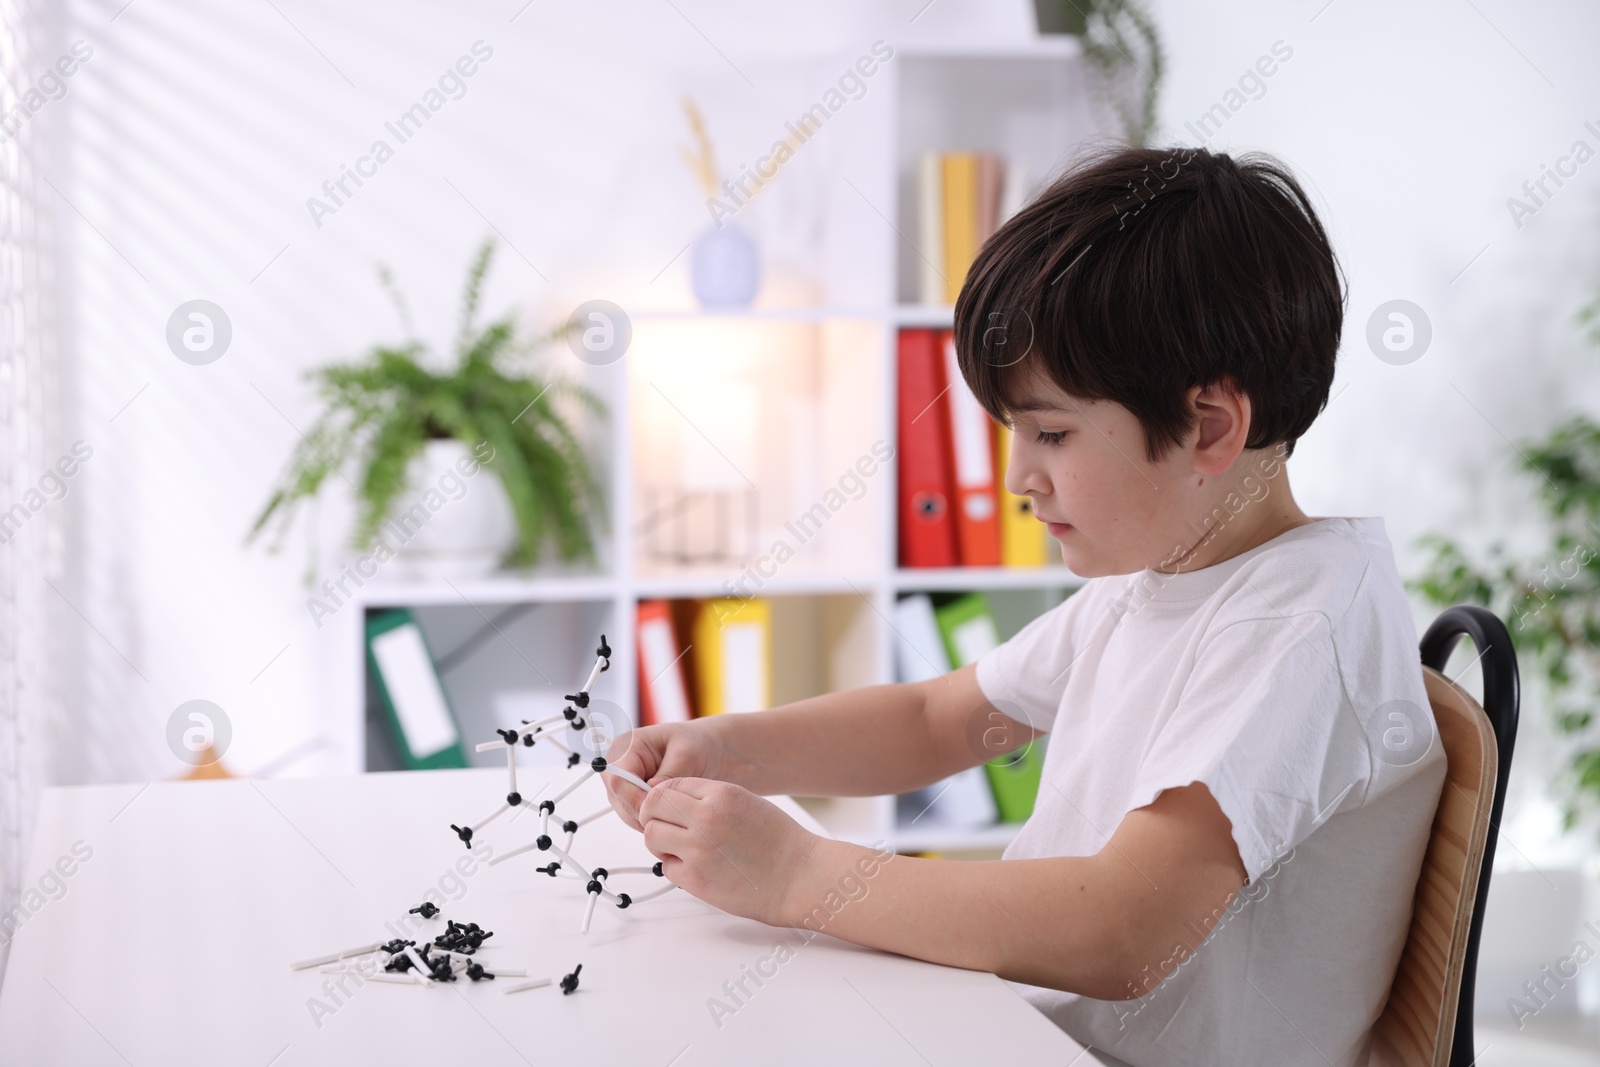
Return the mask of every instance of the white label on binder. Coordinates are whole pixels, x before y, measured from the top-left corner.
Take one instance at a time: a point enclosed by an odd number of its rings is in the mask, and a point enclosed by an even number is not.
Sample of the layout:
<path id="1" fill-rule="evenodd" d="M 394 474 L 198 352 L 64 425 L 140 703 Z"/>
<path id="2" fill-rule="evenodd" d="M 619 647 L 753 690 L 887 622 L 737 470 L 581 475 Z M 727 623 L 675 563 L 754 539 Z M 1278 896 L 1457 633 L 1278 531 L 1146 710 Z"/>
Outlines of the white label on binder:
<path id="1" fill-rule="evenodd" d="M 948 400 L 955 460 L 955 479 L 959 489 L 985 489 L 992 486 L 994 479 L 992 444 L 992 420 L 976 399 L 961 374 L 953 340 L 947 340 L 944 347 L 949 394 Z M 980 520 L 989 516 L 971 516 Z"/>
<path id="2" fill-rule="evenodd" d="M 659 619 L 640 625 L 638 635 L 647 676 L 645 681 L 653 701 L 655 716 L 658 723 L 681 722 L 688 721 L 691 717 L 681 675 L 669 669 L 678 657 L 672 646 L 671 629 L 665 620 Z"/>
<path id="3" fill-rule="evenodd" d="M 374 639 L 372 648 L 405 739 L 405 743 L 414 758 L 421 760 L 438 753 L 456 742 L 458 736 L 435 670 L 419 630 L 415 624 L 406 624 L 390 630 Z"/>
<path id="4" fill-rule="evenodd" d="M 764 646 L 765 628 L 760 625 L 729 624 L 723 635 L 724 710 L 728 712 L 740 712 L 766 709 L 767 704 L 766 658 Z"/>
<path id="5" fill-rule="evenodd" d="M 956 626 L 952 631 L 952 641 L 963 666 L 974 662 L 984 654 L 998 646 L 999 642 L 992 618 L 985 615 L 970 619 Z"/>

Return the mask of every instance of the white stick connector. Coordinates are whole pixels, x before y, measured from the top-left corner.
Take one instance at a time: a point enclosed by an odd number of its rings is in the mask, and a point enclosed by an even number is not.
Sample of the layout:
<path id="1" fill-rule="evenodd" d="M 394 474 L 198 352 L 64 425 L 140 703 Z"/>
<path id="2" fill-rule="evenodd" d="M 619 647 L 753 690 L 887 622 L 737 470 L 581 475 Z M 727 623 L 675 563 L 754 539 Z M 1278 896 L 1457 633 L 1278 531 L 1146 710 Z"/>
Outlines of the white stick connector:
<path id="1" fill-rule="evenodd" d="M 512 986 L 506 988 L 505 993 L 510 994 L 543 987 L 548 986 L 553 984 L 553 979 L 548 977 L 537 979 Z"/>
<path id="2" fill-rule="evenodd" d="M 598 657 L 587 680 L 581 690 L 586 694 L 590 692 L 595 684 L 600 674 L 606 665 L 606 661 L 604 657 Z"/>
<path id="3" fill-rule="evenodd" d="M 527 725 L 523 733 L 536 733 L 542 730 L 545 726 L 561 722 L 565 719 L 565 713 L 555 714 Z"/>
<path id="4" fill-rule="evenodd" d="M 503 740 L 497 740 L 493 741 L 480 743 L 475 746 L 475 751 L 481 753 L 498 749 L 511 747 Z"/>
<path id="5" fill-rule="evenodd" d="M 648 783 L 631 772 L 615 766 L 608 765 L 603 773 L 615 775 L 624 780 L 647 792 L 652 788 Z"/>
<path id="6" fill-rule="evenodd" d="M 575 870 L 581 873 L 588 869 L 577 863 L 570 854 L 552 843 L 550 850 L 562 863 L 564 868 Z"/>
<path id="7" fill-rule="evenodd" d="M 585 934 L 589 933 L 592 918 L 600 893 L 589 893 L 584 915 L 579 933 Z"/>
<path id="8" fill-rule="evenodd" d="M 488 861 L 488 866 L 493 866 L 518 855 L 537 849 L 537 844 L 528 844 L 500 854 Z"/>
<path id="9" fill-rule="evenodd" d="M 678 888 L 675 884 L 669 884 L 665 887 L 637 897 L 630 896 L 630 901 L 631 905 L 636 905 L 662 896 Z"/>
<path id="10" fill-rule="evenodd" d="M 509 809 L 509 805 L 503 804 L 488 816 L 472 827 L 474 835 L 497 817 Z"/>
<path id="11" fill-rule="evenodd" d="M 591 768 L 571 783 L 554 797 L 550 798 L 552 802 L 558 804 L 560 801 L 580 787 L 597 773 Z"/>
<path id="12" fill-rule="evenodd" d="M 391 984 L 399 984 L 418 985 L 422 983 L 421 979 L 411 975 L 386 973 L 381 972 L 368 977 L 367 980 Z"/>
<path id="13" fill-rule="evenodd" d="M 377 951 L 383 943 L 379 942 L 324 956 L 291 964 L 291 969 L 298 971 L 333 963 L 344 958 L 363 955 Z"/>
<path id="14" fill-rule="evenodd" d="M 403 950 L 409 955 L 416 967 L 419 977 L 425 978 L 432 974 L 431 970 L 417 951 L 414 946 L 409 945 Z"/>
<path id="15" fill-rule="evenodd" d="M 517 793 L 517 775 L 516 750 L 514 746 L 507 745 L 507 756 L 509 780 L 510 787 L 509 792 L 513 794 Z"/>
<path id="16" fill-rule="evenodd" d="M 588 815 L 577 821 L 577 826 L 580 828 L 606 815 L 613 813 L 614 809 L 609 805 Z"/>

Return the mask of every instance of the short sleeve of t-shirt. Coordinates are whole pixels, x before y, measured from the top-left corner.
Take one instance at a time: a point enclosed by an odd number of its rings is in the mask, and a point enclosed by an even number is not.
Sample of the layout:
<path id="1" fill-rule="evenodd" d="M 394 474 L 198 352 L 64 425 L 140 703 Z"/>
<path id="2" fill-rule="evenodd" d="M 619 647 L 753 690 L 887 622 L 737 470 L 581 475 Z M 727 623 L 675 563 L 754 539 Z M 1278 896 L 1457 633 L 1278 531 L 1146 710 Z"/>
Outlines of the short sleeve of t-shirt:
<path id="1" fill-rule="evenodd" d="M 1163 790 L 1203 781 L 1232 825 L 1232 833 L 1251 883 L 1335 813 L 1362 804 L 1371 766 L 1362 730 L 1345 694 L 1328 618 L 1320 612 L 1230 622 L 1199 646 L 1195 663 L 1170 716 L 1137 770 L 1133 807 L 1151 802 Z"/>
<path id="2" fill-rule="evenodd" d="M 1051 732 L 1067 682 L 1068 669 L 1083 646 L 1082 624 L 1103 592 L 1103 583 L 1097 579 L 1088 581 L 1062 603 L 1033 619 L 1011 638 L 980 656 L 976 663 L 976 680 L 985 698 L 1004 712 L 1003 702 L 1015 703 L 1025 715 L 1027 724 L 1043 732 Z"/>

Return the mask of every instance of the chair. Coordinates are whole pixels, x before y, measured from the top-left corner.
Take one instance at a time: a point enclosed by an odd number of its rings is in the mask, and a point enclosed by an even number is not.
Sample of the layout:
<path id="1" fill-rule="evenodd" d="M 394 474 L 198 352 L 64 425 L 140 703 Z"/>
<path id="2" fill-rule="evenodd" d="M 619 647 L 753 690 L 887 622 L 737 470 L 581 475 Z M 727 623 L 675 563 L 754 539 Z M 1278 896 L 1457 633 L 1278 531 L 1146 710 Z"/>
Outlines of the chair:
<path id="1" fill-rule="evenodd" d="M 1479 606 L 1461 605 L 1442 612 L 1420 642 L 1424 679 L 1447 762 L 1447 773 L 1415 892 L 1410 929 L 1384 1011 L 1375 1024 L 1368 1067 L 1470 1067 L 1476 1056 L 1473 1039 L 1474 981 L 1482 922 L 1519 714 L 1519 677 L 1516 657 L 1506 628 L 1494 614 Z M 1457 640 L 1466 634 L 1480 651 L 1484 707 L 1441 673 Z"/>

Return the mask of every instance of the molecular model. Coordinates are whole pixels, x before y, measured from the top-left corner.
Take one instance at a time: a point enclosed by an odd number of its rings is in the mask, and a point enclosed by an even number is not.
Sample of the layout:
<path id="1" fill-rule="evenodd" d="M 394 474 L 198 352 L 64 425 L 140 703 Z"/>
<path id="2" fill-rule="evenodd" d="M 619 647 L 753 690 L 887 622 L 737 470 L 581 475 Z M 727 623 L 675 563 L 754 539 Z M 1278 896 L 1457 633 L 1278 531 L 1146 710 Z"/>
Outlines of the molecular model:
<path id="1" fill-rule="evenodd" d="M 489 867 L 533 850 L 550 853 L 554 859 L 536 870 L 553 878 L 562 876 L 586 882 L 587 902 L 579 932 L 588 933 L 597 902 L 602 898 L 622 909 L 665 895 L 677 887 L 671 884 L 640 896 L 612 892 L 605 886 L 613 875 L 648 874 L 665 878 L 660 861 L 649 867 L 585 868 L 570 855 L 578 829 L 614 811 L 610 805 L 579 819 L 563 819 L 557 825 L 567 835 L 564 846 L 555 846 L 549 831 L 558 804 L 594 776 L 609 773 L 648 792 L 650 785 L 629 771 L 610 765 L 604 755 L 595 755 L 589 762 L 589 769 L 554 796 L 536 804 L 541 817 L 541 829 L 535 841 L 490 859 Z M 571 704 L 561 713 L 537 721 L 523 720 L 524 730 L 499 729 L 500 739 L 476 745 L 477 752 L 505 749 L 510 787 L 503 804 L 473 826 L 450 826 L 470 850 L 474 835 L 507 810 L 534 807 L 534 798 L 524 798 L 517 789 L 516 749 L 519 744 L 530 748 L 543 739 L 566 754 L 569 769 L 582 762 L 579 746 L 597 752 L 608 743 L 601 730 L 586 723 L 580 713 L 590 707 L 590 692 L 601 673 L 608 669 L 611 650 L 602 633 L 595 663 L 586 682 L 577 693 L 563 697 Z M 574 742 L 569 745 L 560 734 L 570 730 Z"/>
<path id="2" fill-rule="evenodd" d="M 347 979 L 414 985 L 453 982 L 463 973 L 474 983 L 498 978 L 527 977 L 526 970 L 479 963 L 474 957 L 494 935 L 475 924 L 447 920 L 447 928 L 430 942 L 399 939 L 372 943 L 291 964 L 294 971 L 318 968 L 320 973 L 337 975 L 340 990 Z M 490 859 L 489 866 L 533 850 L 552 853 L 552 860 L 536 870 L 553 878 L 566 877 L 585 882 L 587 901 L 580 932 L 588 934 L 596 904 L 602 898 L 622 909 L 662 896 L 678 887 L 672 883 L 640 896 L 611 892 L 605 885 L 612 876 L 646 874 L 665 879 L 661 862 L 649 867 L 595 868 L 587 871 L 570 854 L 577 830 L 614 810 L 609 806 L 579 819 L 562 819 L 557 825 L 567 834 L 564 846 L 555 846 L 549 831 L 558 804 L 596 774 L 612 774 L 648 792 L 651 786 L 630 772 L 610 765 L 603 754 L 589 760 L 589 769 L 554 796 L 538 803 L 541 828 L 535 841 Z M 528 748 L 543 740 L 566 754 L 568 769 L 582 762 L 579 746 L 598 752 L 609 743 L 602 730 L 585 722 L 580 712 L 589 709 L 591 688 L 609 666 L 611 651 L 602 633 L 594 667 L 580 691 L 564 697 L 571 704 L 562 713 L 534 722 L 523 720 L 524 730 L 498 730 L 501 739 L 478 745 L 476 751 L 506 750 L 510 788 L 503 803 L 476 825 L 450 827 L 470 850 L 475 834 L 508 810 L 534 807 L 534 798 L 525 798 L 518 792 L 516 758 L 518 744 Z M 581 964 L 560 978 L 540 978 L 505 987 L 507 993 L 558 985 L 564 995 L 577 990 Z M 431 921 L 441 914 L 437 905 L 426 901 L 410 912 Z M 571 744 L 560 735 L 571 730 Z"/>

